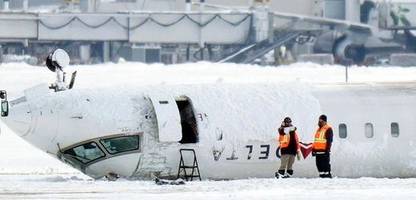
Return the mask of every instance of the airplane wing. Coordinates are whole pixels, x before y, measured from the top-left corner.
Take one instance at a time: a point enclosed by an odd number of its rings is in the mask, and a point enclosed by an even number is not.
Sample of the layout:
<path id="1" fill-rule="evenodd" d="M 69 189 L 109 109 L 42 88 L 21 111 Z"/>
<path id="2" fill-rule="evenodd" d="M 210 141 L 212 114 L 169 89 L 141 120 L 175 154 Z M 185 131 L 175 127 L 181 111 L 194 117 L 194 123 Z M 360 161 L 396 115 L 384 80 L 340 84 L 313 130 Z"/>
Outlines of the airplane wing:
<path id="1" fill-rule="evenodd" d="M 319 17 L 315 17 L 311 16 L 301 15 L 290 13 L 277 12 L 273 12 L 273 15 L 278 18 L 288 19 L 294 21 L 299 21 L 306 22 L 319 25 L 331 27 L 343 29 L 347 29 L 355 32 L 370 33 L 372 32 L 372 26 L 370 26 L 366 24 L 359 23 L 343 20 L 334 19 Z"/>
<path id="2" fill-rule="evenodd" d="M 290 13 L 278 12 L 273 12 L 273 14 L 276 18 L 287 19 L 293 21 L 305 22 L 317 25 L 326 26 L 330 27 L 331 29 L 336 28 L 343 30 L 349 30 L 355 32 L 370 34 L 372 33 L 372 26 L 366 24 L 353 22 L 344 20 L 333 19 L 329 18 L 317 17 Z M 250 7 L 232 7 L 220 5 L 210 4 L 205 3 L 202 5 L 215 9 L 222 9 L 232 11 L 250 10 Z M 192 5 L 200 6 L 202 4 L 197 2 L 191 2 Z"/>
<path id="3" fill-rule="evenodd" d="M 390 27 L 386 27 L 387 30 L 416 30 L 416 26 L 392 26 Z"/>

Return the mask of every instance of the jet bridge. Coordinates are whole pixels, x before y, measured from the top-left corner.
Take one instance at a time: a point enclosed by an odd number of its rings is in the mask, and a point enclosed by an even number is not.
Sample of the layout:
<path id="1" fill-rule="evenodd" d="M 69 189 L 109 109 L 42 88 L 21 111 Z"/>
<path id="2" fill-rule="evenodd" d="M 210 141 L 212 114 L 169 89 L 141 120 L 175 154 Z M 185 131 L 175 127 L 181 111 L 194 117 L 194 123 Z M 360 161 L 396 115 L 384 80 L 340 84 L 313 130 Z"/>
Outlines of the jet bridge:
<path id="1" fill-rule="evenodd" d="M 51 47 L 72 48 L 76 50 L 69 51 L 71 56 L 78 55 L 81 62 L 88 63 L 93 54 L 103 61 L 110 61 L 110 57 L 114 57 L 129 55 L 132 61 L 155 62 L 160 62 L 163 57 L 161 48 L 165 48 L 165 58 L 171 63 L 190 61 L 205 60 L 204 51 L 208 54 L 208 61 L 251 63 L 273 49 L 291 42 L 303 33 L 315 36 L 322 35 L 322 32 L 329 31 L 336 33 L 350 33 L 354 35 L 351 41 L 361 45 L 362 41 L 354 41 L 358 38 L 366 38 L 371 35 L 371 27 L 357 23 L 348 23 L 344 21 L 273 12 L 266 7 L 259 6 L 249 10 L 193 11 L 150 11 L 111 13 L 38 13 L 16 12 L 0 12 L 0 43 L 18 43 L 23 44 L 22 51 L 32 53 L 39 57 L 43 57 L 42 52 Z M 338 40 L 328 41 L 332 53 L 333 46 Z M 115 55 L 122 51 L 123 55 Z M 97 50 L 92 54 L 91 49 Z M 52 45 L 41 46 L 46 43 Z M 124 47 L 131 48 L 124 51 Z M 156 51 L 147 50 L 152 48 Z M 199 57 L 194 56 L 199 53 Z M 337 34 L 335 38 L 339 38 Z M 191 59 L 190 55 L 194 55 Z"/>
<path id="2" fill-rule="evenodd" d="M 193 12 L 143 12 L 108 14 L 98 13 L 0 13 L 0 40 L 5 39 L 13 39 L 51 41 L 57 40 L 74 41 L 127 41 L 133 43 L 196 43 L 202 45 L 206 43 L 217 44 L 227 44 L 244 43 L 248 36 L 248 31 L 251 25 L 251 12 Z"/>

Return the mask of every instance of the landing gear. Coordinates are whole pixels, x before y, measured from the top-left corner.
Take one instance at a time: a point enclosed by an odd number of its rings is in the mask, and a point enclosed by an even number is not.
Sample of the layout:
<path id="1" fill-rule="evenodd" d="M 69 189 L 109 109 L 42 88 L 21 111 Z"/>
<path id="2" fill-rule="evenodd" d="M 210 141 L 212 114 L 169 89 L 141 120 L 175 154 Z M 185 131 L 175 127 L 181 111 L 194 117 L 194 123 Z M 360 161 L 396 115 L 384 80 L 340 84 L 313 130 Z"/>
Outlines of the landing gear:
<path id="1" fill-rule="evenodd" d="M 0 94 L 1 106 L 0 104 L 1 110 L 1 117 L 7 117 L 9 112 L 9 104 L 7 100 L 7 92 L 4 90 L 0 90 Z"/>
<path id="2" fill-rule="evenodd" d="M 66 67 L 69 65 L 70 60 L 69 56 L 64 50 L 60 49 L 56 49 L 56 50 L 47 56 L 46 61 L 46 65 L 50 71 L 56 73 L 57 81 L 48 88 L 55 90 L 55 92 L 62 91 L 68 89 L 72 89 L 75 79 L 76 75 L 76 71 L 73 73 L 69 85 L 66 84 L 66 73 L 64 69 Z"/>

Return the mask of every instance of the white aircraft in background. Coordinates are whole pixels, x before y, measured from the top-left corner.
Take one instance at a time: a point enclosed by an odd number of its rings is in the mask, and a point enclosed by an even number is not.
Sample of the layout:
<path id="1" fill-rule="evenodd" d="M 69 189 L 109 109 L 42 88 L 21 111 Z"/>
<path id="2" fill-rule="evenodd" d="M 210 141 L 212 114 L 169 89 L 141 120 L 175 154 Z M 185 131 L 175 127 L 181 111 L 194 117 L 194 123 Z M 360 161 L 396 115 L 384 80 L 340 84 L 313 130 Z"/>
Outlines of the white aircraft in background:
<path id="1" fill-rule="evenodd" d="M 106 176 L 120 176 L 130 178 L 177 177 L 180 166 L 199 166 L 186 169 L 188 174 L 195 175 L 199 173 L 203 179 L 234 179 L 254 177 L 273 177 L 280 163 L 277 139 L 277 127 L 285 116 L 290 116 L 297 127 L 302 142 L 311 142 L 317 125 L 319 115 L 325 113 L 334 131 L 334 140 L 331 157 L 332 173 L 340 177 L 416 177 L 416 139 L 413 135 L 416 131 L 416 83 L 334 84 L 319 84 L 303 87 L 286 84 L 232 84 L 166 85 L 144 86 L 134 85 L 124 88 L 90 89 L 72 89 L 73 83 L 67 86 L 64 79 L 63 69 L 70 62 L 64 50 L 56 50 L 49 58 L 47 64 L 49 68 L 57 73 L 57 82 L 51 87 L 44 83 L 24 91 L 24 96 L 11 101 L 7 101 L 7 95 L 5 91 L 0 92 L 2 121 L 18 135 L 35 146 L 88 175 L 95 178 Z M 294 177 L 318 177 L 314 159 L 308 157 L 294 164 Z M 183 152 L 182 163 L 180 149 L 194 149 L 197 163 L 192 152 Z"/>

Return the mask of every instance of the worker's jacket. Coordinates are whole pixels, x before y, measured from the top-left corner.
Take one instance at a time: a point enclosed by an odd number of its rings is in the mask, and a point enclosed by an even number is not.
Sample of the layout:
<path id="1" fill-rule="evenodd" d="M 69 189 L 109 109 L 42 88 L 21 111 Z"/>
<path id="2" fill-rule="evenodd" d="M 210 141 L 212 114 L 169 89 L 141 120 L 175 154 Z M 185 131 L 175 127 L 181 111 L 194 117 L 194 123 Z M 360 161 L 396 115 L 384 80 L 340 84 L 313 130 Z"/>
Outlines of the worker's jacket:
<path id="1" fill-rule="evenodd" d="M 279 139 L 279 144 L 281 151 L 282 154 L 291 154 L 296 155 L 297 151 L 299 151 L 300 150 L 299 139 L 297 132 L 294 130 L 295 131 L 290 131 L 289 134 L 285 134 L 283 130 L 285 128 L 281 127 L 279 130 L 279 136 L 278 141 Z M 293 139 L 294 139 L 294 141 L 290 140 Z"/>
<path id="2" fill-rule="evenodd" d="M 313 146 L 312 147 L 314 152 L 324 152 L 329 151 L 330 145 L 328 142 L 333 142 L 327 140 L 328 136 L 326 135 L 328 130 L 330 129 L 332 130 L 331 126 L 327 124 L 323 126 L 319 128 L 318 128 L 315 134 Z"/>

